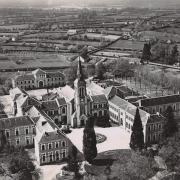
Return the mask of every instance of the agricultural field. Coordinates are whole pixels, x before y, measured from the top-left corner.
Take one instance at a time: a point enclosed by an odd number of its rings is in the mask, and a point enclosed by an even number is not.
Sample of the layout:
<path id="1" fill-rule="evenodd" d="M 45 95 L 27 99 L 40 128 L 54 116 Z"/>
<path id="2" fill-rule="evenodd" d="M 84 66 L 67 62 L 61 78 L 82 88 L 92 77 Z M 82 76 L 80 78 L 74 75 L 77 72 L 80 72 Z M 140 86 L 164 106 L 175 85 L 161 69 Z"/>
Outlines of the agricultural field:
<path id="1" fill-rule="evenodd" d="M 44 55 L 29 57 L 20 57 L 13 55 L 15 56 L 11 55 L 13 56 L 6 57 L 6 58 L 2 56 L 0 58 L 0 70 L 2 71 L 6 69 L 12 70 L 15 69 L 20 69 L 18 70 L 25 69 L 34 69 L 39 67 L 42 68 L 65 68 L 69 67 L 70 63 L 68 60 L 68 57 L 61 55 Z"/>
<path id="2" fill-rule="evenodd" d="M 14 25 L 0 25 L 0 29 L 27 29 L 29 25 L 27 24 L 18 24 L 20 25 L 16 24 Z"/>
<path id="3" fill-rule="evenodd" d="M 118 40 L 118 41 L 114 43 L 107 48 L 111 49 L 124 50 L 137 51 L 141 51 L 143 49 L 144 43 L 144 42 L 137 41 L 125 40 Z"/>

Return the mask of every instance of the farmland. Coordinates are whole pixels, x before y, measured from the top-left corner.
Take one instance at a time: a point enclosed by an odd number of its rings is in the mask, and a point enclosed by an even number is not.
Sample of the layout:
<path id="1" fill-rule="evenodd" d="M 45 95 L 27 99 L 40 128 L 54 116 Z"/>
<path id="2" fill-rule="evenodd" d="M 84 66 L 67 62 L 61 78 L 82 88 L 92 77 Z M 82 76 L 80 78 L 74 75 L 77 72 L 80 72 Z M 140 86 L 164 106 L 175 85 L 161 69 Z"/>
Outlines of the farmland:
<path id="1" fill-rule="evenodd" d="M 144 43 L 144 42 L 137 41 L 123 40 L 118 40 L 118 41 L 114 43 L 110 46 L 109 45 L 109 49 L 124 50 L 141 51 L 143 49 Z"/>

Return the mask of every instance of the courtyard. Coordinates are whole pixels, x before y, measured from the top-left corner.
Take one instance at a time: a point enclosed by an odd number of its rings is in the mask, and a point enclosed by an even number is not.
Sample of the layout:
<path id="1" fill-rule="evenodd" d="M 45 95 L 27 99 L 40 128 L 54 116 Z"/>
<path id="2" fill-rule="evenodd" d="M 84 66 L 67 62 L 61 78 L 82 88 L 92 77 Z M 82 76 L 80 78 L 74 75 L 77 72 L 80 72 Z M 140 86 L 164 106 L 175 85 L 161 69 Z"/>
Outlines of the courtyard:
<path id="1" fill-rule="evenodd" d="M 95 127 L 95 132 L 103 135 L 106 136 L 106 140 L 104 142 L 97 144 L 97 147 L 98 153 L 111 150 L 122 149 L 129 149 L 130 133 L 126 132 L 122 127 L 115 127 L 103 128 Z M 77 129 L 72 129 L 72 131 L 69 135 L 68 133 L 67 136 L 78 149 L 81 152 L 83 152 L 83 143 L 82 145 L 83 139 L 83 129 L 85 128 L 81 128 Z"/>
<path id="2" fill-rule="evenodd" d="M 130 134 L 120 127 L 115 127 L 103 128 L 95 127 L 95 132 L 103 135 L 107 138 L 106 139 L 104 142 L 100 143 L 97 144 L 98 153 L 100 153 L 105 152 L 109 157 L 109 153 L 105 151 L 108 151 L 113 152 L 112 150 L 124 149 L 125 150 L 129 149 Z M 36 161 L 34 163 L 36 164 L 37 168 L 39 168 L 42 174 L 41 175 L 41 180 L 51 180 L 55 179 L 56 175 L 60 172 L 61 168 L 67 163 L 60 164 L 39 166 Z M 83 152 L 83 129 L 85 128 L 80 128 L 78 129 L 72 129 L 72 131 L 69 135 L 68 133 L 67 136 L 78 149 L 81 152 Z"/>

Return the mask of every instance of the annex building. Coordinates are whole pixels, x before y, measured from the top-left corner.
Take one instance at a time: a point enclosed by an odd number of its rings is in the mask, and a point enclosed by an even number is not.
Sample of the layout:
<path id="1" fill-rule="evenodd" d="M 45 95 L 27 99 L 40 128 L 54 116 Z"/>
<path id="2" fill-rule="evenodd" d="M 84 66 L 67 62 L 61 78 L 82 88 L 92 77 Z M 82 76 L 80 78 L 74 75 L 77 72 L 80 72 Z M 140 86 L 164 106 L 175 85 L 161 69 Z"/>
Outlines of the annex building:
<path id="1" fill-rule="evenodd" d="M 25 73 L 27 72 L 18 72 L 12 79 L 12 86 L 13 88 L 18 87 L 25 90 L 32 89 L 40 88 L 55 87 L 64 86 L 65 84 L 65 78 L 64 74 L 58 71 L 54 72 L 45 71 L 41 69 L 37 69 L 31 72 Z"/>

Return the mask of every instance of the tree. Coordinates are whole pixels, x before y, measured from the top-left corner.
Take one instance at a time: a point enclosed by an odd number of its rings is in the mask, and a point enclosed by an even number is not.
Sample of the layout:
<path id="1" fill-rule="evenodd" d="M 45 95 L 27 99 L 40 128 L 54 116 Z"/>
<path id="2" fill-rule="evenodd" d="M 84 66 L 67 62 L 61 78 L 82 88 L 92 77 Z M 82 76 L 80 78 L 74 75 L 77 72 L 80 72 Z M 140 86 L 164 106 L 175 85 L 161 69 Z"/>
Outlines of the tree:
<path id="1" fill-rule="evenodd" d="M 143 63 L 145 59 L 147 62 L 150 60 L 151 54 L 151 47 L 150 43 L 145 43 L 143 49 L 143 51 L 141 60 Z"/>
<path id="2" fill-rule="evenodd" d="M 71 150 L 71 154 L 68 159 L 67 169 L 70 171 L 74 172 L 75 174 L 75 176 L 77 176 L 79 171 L 79 166 L 77 158 L 77 154 L 78 152 L 77 148 L 73 145 Z"/>
<path id="3" fill-rule="evenodd" d="M 88 117 L 88 120 L 87 120 L 83 133 L 84 131 L 83 138 L 83 151 L 85 160 L 89 162 L 90 163 L 92 163 L 93 159 L 97 156 L 96 137 L 94 129 L 94 121 L 93 117 Z"/>
<path id="4" fill-rule="evenodd" d="M 115 76 L 126 77 L 124 76 L 128 77 L 127 76 L 129 77 L 133 75 L 134 73 L 134 72 L 133 68 L 132 68 L 130 63 L 126 60 L 119 60 L 121 61 L 117 61 L 115 67 L 115 68 L 113 72 L 113 73 Z"/>
<path id="5" fill-rule="evenodd" d="M 65 72 L 66 81 L 67 81 L 69 85 L 73 86 L 73 83 L 76 78 L 77 74 L 77 65 L 72 65 L 71 68 L 66 69 L 68 70 L 65 70 L 64 74 Z"/>
<path id="6" fill-rule="evenodd" d="M 103 63 L 101 62 L 102 63 L 98 63 L 96 67 L 96 75 L 100 80 L 104 79 L 104 75 L 106 71 L 106 69 Z"/>
<path id="7" fill-rule="evenodd" d="M 171 62 L 170 60 L 169 64 L 173 64 L 177 62 L 178 62 L 178 58 L 179 54 L 178 47 L 177 45 L 174 45 L 171 52 Z"/>
<path id="8" fill-rule="evenodd" d="M 174 118 L 174 115 L 173 110 L 171 106 L 168 106 L 166 112 L 165 111 L 164 115 L 166 119 L 166 122 L 164 126 L 164 136 L 166 137 L 170 137 L 174 135 L 178 130 L 178 127 L 176 122 Z"/>
<path id="9" fill-rule="evenodd" d="M 144 137 L 142 123 L 139 111 L 139 110 L 137 107 L 136 114 L 134 120 L 133 126 L 132 128 L 132 132 L 130 140 L 130 145 L 131 149 L 135 150 L 140 149 L 138 150 L 142 150 L 144 146 Z"/>

